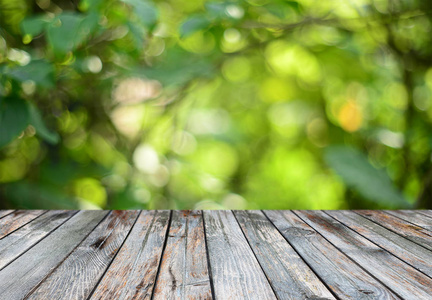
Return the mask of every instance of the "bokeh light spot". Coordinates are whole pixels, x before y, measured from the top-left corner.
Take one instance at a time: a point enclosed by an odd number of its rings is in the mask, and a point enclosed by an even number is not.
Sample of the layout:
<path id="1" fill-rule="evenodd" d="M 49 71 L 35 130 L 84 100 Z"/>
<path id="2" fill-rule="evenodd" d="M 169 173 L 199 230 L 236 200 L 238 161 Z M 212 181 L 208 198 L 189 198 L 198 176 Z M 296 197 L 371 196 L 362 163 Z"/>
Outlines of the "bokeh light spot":
<path id="1" fill-rule="evenodd" d="M 353 132 L 358 130 L 361 126 L 363 121 L 363 114 L 358 104 L 353 100 L 349 100 L 345 103 L 344 103 L 339 111 L 338 116 L 339 122 L 342 128 L 347 131 L 349 132 Z"/>

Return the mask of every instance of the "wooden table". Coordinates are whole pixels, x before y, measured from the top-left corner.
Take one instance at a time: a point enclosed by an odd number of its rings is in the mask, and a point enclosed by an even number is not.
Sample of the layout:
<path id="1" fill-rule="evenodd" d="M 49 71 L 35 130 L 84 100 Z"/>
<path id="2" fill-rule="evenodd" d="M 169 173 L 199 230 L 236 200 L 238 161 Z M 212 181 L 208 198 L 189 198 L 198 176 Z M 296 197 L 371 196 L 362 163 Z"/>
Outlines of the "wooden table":
<path id="1" fill-rule="evenodd" d="M 20 211 L 2 210 L 0 214 L 0 299 L 212 299 L 432 299 L 432 211 L 121 211 Z"/>

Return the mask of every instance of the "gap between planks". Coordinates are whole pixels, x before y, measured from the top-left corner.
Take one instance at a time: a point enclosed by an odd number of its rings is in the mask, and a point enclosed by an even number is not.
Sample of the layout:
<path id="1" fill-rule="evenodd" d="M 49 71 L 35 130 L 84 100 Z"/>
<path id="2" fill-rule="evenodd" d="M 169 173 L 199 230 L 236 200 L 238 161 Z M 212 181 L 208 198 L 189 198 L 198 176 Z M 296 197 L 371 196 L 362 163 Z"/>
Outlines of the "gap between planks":
<path id="1" fill-rule="evenodd" d="M 405 263 L 411 266 L 420 272 L 432 279 L 432 267 L 430 263 L 432 260 L 432 252 L 426 249 L 381 225 L 374 222 L 362 216 L 349 211 L 322 211 L 326 214 L 371 242 L 400 260 Z M 405 259 L 403 256 L 405 253 Z"/>
<path id="2" fill-rule="evenodd" d="M 9 252 L 9 256 L 5 259 L 0 259 L 0 271 L 9 265 L 9 264 L 18 259 L 28 251 L 46 238 L 71 218 L 79 212 L 77 211 L 49 211 L 21 227 L 23 230 L 17 230 L 0 239 L 0 255 L 3 255 Z M 35 234 L 32 227 L 36 227 L 38 235 L 34 236 Z M 48 231 L 44 233 L 44 226 L 48 227 Z M 28 233 L 23 233 L 24 229 L 28 229 Z M 16 254 L 11 255 L 10 252 L 15 252 Z M 53 228 L 49 227 L 53 225 Z M 54 220 L 50 219 L 54 218 Z"/>
<path id="3" fill-rule="evenodd" d="M 113 257 L 113 258 L 108 264 L 105 270 L 102 275 L 99 279 L 87 298 L 87 299 L 91 299 L 92 296 L 106 274 L 108 270 L 116 258 L 118 254 L 128 238 L 137 222 L 142 212 L 141 210 L 140 210 L 135 220 L 122 243 L 118 250 Z"/>
<path id="4" fill-rule="evenodd" d="M 384 285 L 402 298 L 409 299 L 414 295 L 420 299 L 426 299 L 432 292 L 432 281 L 428 276 L 420 272 L 401 259 L 384 249 L 373 243 L 339 221 L 321 211 L 294 211 L 295 214 L 327 240 L 378 281 Z"/>

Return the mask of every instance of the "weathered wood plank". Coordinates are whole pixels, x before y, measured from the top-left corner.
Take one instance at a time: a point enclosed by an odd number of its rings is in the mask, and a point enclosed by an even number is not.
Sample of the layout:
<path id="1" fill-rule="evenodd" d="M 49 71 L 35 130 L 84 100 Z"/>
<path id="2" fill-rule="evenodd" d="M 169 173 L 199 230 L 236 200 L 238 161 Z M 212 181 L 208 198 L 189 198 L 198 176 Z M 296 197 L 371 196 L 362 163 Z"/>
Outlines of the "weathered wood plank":
<path id="1" fill-rule="evenodd" d="M 44 238 L 76 213 L 76 211 L 48 211 L 48 212 L 17 230 L 0 240 L 0 270 L 4 268 L 8 264 L 14 260 L 40 240 Z"/>
<path id="2" fill-rule="evenodd" d="M 425 210 L 421 209 L 419 210 L 412 210 L 415 211 L 417 213 L 421 214 L 428 217 L 432 218 L 432 210 Z"/>
<path id="3" fill-rule="evenodd" d="M 418 210 L 419 213 L 432 218 L 432 210 Z"/>
<path id="4" fill-rule="evenodd" d="M 210 282 L 207 264 L 205 240 L 202 215 L 202 211 L 173 211 L 172 219 L 166 246 L 163 256 L 154 294 L 153 299 L 212 299 Z"/>
<path id="5" fill-rule="evenodd" d="M 59 228 L 43 240 L 10 264 L 0 271 L 0 299 L 7 299 L 9 300 L 22 299 L 65 259 L 70 252 L 84 239 L 107 214 L 107 211 L 81 211 L 70 219 Z"/>
<path id="6" fill-rule="evenodd" d="M 295 251 L 261 211 L 235 211 L 235 215 L 238 220 L 240 225 L 248 240 L 250 245 L 268 278 L 275 292 L 279 299 L 335 299 L 331 293 Z"/>
<path id="7" fill-rule="evenodd" d="M 276 227 L 289 242 L 293 247 L 327 286 L 341 299 L 399 299 L 396 295 L 372 277 L 320 235 L 312 228 L 291 211 L 266 211 L 264 212 Z"/>
<path id="8" fill-rule="evenodd" d="M 427 299 L 432 293 L 432 279 L 397 258 L 360 235 L 324 213 L 320 211 L 295 211 L 295 213 L 341 251 L 379 280 L 402 298 L 409 299 Z"/>
<path id="9" fill-rule="evenodd" d="M 427 216 L 421 213 L 421 211 L 407 210 L 386 210 L 385 212 L 392 215 L 409 222 L 429 230 L 430 232 L 432 229 L 432 216 L 430 217 Z"/>
<path id="10" fill-rule="evenodd" d="M 432 251 L 432 232 L 419 226 L 414 225 L 409 222 L 402 220 L 396 217 L 385 213 L 381 211 L 369 210 L 360 210 L 355 212 L 379 224 L 412 241 Z"/>
<path id="11" fill-rule="evenodd" d="M 0 219 L 0 239 L 3 238 L 12 232 L 43 214 L 46 211 L 40 210 L 34 210 L 30 211 L 22 210 L 17 210 L 7 215 Z"/>
<path id="12" fill-rule="evenodd" d="M 215 296 L 218 299 L 277 299 L 271 287 L 256 258 L 231 211 L 204 211 L 205 226 L 208 249 Z"/>
<path id="13" fill-rule="evenodd" d="M 15 210 L 0 210 L 0 218 L 1 218 L 13 212 Z"/>
<path id="14" fill-rule="evenodd" d="M 411 241 L 406 239 L 395 233 L 351 211 L 326 211 L 326 213 L 353 230 L 360 234 L 387 251 L 403 260 L 418 270 L 432 277 L 432 252 Z"/>
<path id="15" fill-rule="evenodd" d="M 161 257 L 170 218 L 170 211 L 142 211 L 124 244 L 93 293 L 90 299 L 150 299 L 155 282 L 158 268 Z"/>
<path id="16" fill-rule="evenodd" d="M 93 289 L 100 279 L 109 264 L 121 246 L 135 221 L 138 215 L 139 211 L 112 211 L 68 257 L 39 285 L 37 289 L 31 292 L 27 299 L 48 299 L 52 300 L 57 299 L 61 300 L 76 299 L 87 299 Z"/>

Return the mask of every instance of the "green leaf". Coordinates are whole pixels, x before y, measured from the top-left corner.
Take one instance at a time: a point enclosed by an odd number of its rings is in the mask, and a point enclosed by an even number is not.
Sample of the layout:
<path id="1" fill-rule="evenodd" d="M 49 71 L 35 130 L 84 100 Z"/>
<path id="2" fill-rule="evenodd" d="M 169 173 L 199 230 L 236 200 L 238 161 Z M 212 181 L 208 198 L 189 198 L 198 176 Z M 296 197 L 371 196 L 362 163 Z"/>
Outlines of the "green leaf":
<path id="1" fill-rule="evenodd" d="M 54 67 L 49 63 L 45 61 L 41 60 L 35 60 L 24 66 L 18 66 L 8 70 L 4 72 L 11 77 L 21 82 L 29 80 L 33 81 L 37 84 L 44 87 L 54 87 L 54 77 L 53 75 L 54 71 Z"/>
<path id="2" fill-rule="evenodd" d="M 210 21 L 203 16 L 193 16 L 189 18 L 181 25 L 180 29 L 180 33 L 181 37 L 186 37 L 200 30 L 206 29 L 209 25 Z"/>
<path id="3" fill-rule="evenodd" d="M 100 14 L 96 12 L 90 12 L 83 18 L 79 26 L 77 36 L 75 42 L 76 43 L 80 43 L 86 39 L 88 38 L 89 34 L 94 33 L 96 28 L 98 28 L 98 24 L 100 19 Z"/>
<path id="4" fill-rule="evenodd" d="M 90 11 L 95 12 L 100 10 L 103 6 L 105 1 L 103 0 L 81 0 L 79 6 L 78 6 L 81 11 Z"/>
<path id="5" fill-rule="evenodd" d="M 294 9 L 297 13 L 301 13 L 302 9 L 302 7 L 299 2 L 295 1 L 285 1 L 285 4 L 289 6 Z"/>
<path id="6" fill-rule="evenodd" d="M 208 13 L 211 17 L 218 18 L 228 18 L 228 16 L 226 13 L 226 6 L 230 3 L 219 3 L 211 2 L 205 4 L 205 7 Z"/>
<path id="7" fill-rule="evenodd" d="M 29 17 L 25 19 L 21 22 L 21 28 L 23 35 L 27 35 L 27 34 L 33 37 L 34 37 L 42 33 L 49 22 L 47 20 L 45 16 L 39 15 L 40 16 Z"/>
<path id="8" fill-rule="evenodd" d="M 33 104 L 30 103 L 29 106 L 30 120 L 30 124 L 36 129 L 36 133 L 42 138 L 46 141 L 51 144 L 57 144 L 59 140 L 59 135 L 55 132 L 49 130 L 46 126 L 37 107 Z"/>
<path id="9" fill-rule="evenodd" d="M 61 185 L 49 185 L 44 182 L 37 181 L 35 184 L 24 180 L 16 183 L 9 184 L 5 186 L 5 193 L 8 203 L 14 207 L 20 207 L 26 209 L 39 209 L 43 208 L 56 209 L 77 209 L 78 207 L 77 201 L 72 197 L 66 194 Z"/>
<path id="10" fill-rule="evenodd" d="M 128 26 L 132 35 L 133 41 L 134 39 L 135 47 L 138 49 L 142 49 L 144 45 L 145 35 L 145 30 L 143 27 L 139 26 L 138 26 L 132 22 L 127 22 Z"/>
<path id="11" fill-rule="evenodd" d="M 160 81 L 164 86 L 173 85 L 181 85 L 186 83 L 194 78 L 208 78 L 213 74 L 214 70 L 209 59 L 205 58 L 196 59 L 195 57 L 191 57 L 190 53 L 178 47 L 173 47 L 169 53 L 164 57 L 164 61 L 158 65 L 152 68 L 148 68 L 136 67 L 132 73 L 135 76 L 150 78 Z"/>
<path id="12" fill-rule="evenodd" d="M 284 1 L 282 5 L 282 3 L 274 3 L 272 2 L 267 5 L 265 5 L 265 8 L 272 14 L 282 19 L 287 17 L 287 15 L 297 14 L 301 13 L 301 9 L 302 9 L 299 3 L 295 1 Z"/>
<path id="13" fill-rule="evenodd" d="M 401 193 L 393 184 L 384 170 L 378 170 L 370 164 L 366 155 L 356 149 L 346 146 L 331 146 L 326 149 L 325 155 L 325 159 L 329 166 L 336 171 L 337 174 L 341 176 L 345 183 L 361 194 L 365 198 L 385 207 L 394 208 L 403 208 L 410 207 L 410 203 L 405 199 Z"/>
<path id="14" fill-rule="evenodd" d="M 206 12 L 206 16 L 210 19 L 215 21 L 217 20 L 221 21 L 222 20 L 229 20 L 234 21 L 237 19 L 228 13 L 230 5 L 231 6 L 238 6 L 239 2 L 232 1 L 230 2 L 211 2 L 205 3 Z"/>
<path id="15" fill-rule="evenodd" d="M 63 13 L 57 17 L 51 22 L 47 28 L 47 35 L 48 41 L 51 46 L 53 50 L 56 54 L 64 54 L 75 49 L 85 38 L 85 36 L 81 26 L 81 22 L 83 21 L 83 17 L 79 14 L 73 13 Z"/>
<path id="16" fill-rule="evenodd" d="M 7 98 L 0 99 L 0 148 L 4 147 L 20 134 L 27 126 L 29 121 L 29 112 L 27 103 L 22 99 L 9 97 Z"/>
<path id="17" fill-rule="evenodd" d="M 123 0 L 123 2 L 132 5 L 135 11 L 135 13 L 139 18 L 140 22 L 144 25 L 148 27 L 152 27 L 157 22 L 158 16 L 158 12 L 154 4 L 149 1 L 141 0 Z"/>

